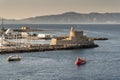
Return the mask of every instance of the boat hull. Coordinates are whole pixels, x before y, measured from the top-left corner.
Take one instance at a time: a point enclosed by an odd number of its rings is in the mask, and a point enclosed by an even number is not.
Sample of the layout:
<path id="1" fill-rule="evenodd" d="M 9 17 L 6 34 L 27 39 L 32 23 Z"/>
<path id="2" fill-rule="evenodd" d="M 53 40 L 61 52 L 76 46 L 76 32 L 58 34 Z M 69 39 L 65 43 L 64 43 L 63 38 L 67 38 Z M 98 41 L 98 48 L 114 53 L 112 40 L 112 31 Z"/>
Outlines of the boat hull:
<path id="1" fill-rule="evenodd" d="M 86 64 L 86 60 L 84 59 L 79 58 L 75 61 L 75 65 L 81 66 L 80 65 Z"/>
<path id="2" fill-rule="evenodd" d="M 20 61 L 22 59 L 19 57 L 9 57 L 8 56 L 7 61 Z"/>
<path id="3" fill-rule="evenodd" d="M 20 61 L 22 59 L 19 58 L 15 58 L 17 59 L 6 59 L 9 61 Z"/>

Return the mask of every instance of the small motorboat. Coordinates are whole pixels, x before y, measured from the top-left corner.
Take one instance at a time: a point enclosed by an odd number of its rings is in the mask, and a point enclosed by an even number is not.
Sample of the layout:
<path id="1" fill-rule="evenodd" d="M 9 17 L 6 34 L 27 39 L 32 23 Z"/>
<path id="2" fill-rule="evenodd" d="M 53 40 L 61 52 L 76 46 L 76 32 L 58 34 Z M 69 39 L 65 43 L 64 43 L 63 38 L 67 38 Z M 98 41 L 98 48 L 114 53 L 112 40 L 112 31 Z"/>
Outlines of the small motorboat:
<path id="1" fill-rule="evenodd" d="M 85 64 L 86 62 L 87 61 L 83 58 L 78 57 L 75 62 L 75 64 L 79 66 Z"/>
<path id="2" fill-rule="evenodd" d="M 21 59 L 21 57 L 17 55 L 12 55 L 8 57 L 7 60 L 10 61 L 20 61 Z"/>

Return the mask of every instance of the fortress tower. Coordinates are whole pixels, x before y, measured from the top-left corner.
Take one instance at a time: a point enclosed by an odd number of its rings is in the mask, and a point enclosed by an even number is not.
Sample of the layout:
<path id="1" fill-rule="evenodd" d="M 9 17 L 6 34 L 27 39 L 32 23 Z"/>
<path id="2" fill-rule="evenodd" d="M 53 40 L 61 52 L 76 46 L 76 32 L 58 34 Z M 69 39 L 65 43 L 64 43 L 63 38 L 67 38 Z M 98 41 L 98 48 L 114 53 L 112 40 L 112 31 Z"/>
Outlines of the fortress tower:
<path id="1" fill-rule="evenodd" d="M 68 37 L 69 38 L 62 38 L 64 39 L 58 38 L 52 38 L 51 41 L 50 45 L 66 45 L 79 44 L 94 44 L 93 40 L 90 39 L 84 35 L 83 36 L 83 31 L 75 31 L 73 27 L 71 27 L 70 33 Z"/>

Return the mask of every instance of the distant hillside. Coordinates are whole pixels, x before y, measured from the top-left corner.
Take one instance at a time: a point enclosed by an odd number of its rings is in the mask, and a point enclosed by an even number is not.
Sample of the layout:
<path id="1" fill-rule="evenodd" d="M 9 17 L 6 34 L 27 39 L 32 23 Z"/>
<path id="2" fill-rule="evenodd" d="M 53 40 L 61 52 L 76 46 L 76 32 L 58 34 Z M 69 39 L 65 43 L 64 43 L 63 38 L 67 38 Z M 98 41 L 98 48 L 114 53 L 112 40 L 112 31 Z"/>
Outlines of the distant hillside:
<path id="1" fill-rule="evenodd" d="M 67 13 L 66 13 L 55 15 L 40 16 L 32 17 L 28 18 L 19 20 L 7 20 L 7 23 L 14 23 L 12 24 L 16 23 L 31 24 L 72 24 L 87 23 L 112 23 L 110 24 L 115 23 L 120 23 L 120 13 L 94 13 L 84 14 L 73 12 L 69 12 Z"/>

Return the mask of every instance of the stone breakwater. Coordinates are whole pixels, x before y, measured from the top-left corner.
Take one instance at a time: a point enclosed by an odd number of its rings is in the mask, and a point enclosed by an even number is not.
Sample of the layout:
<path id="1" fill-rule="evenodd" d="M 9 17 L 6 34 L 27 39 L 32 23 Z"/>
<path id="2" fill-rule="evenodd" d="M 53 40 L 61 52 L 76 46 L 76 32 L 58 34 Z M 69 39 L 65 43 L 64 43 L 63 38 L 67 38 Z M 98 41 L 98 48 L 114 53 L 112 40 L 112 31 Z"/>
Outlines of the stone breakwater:
<path id="1" fill-rule="evenodd" d="M 34 45 L 29 45 L 25 47 L 26 46 L 22 47 L 13 47 L 15 46 L 11 47 L 1 47 L 0 50 L 0 54 L 16 53 L 20 53 L 31 52 L 39 52 L 46 51 L 59 50 L 66 50 L 77 49 L 88 48 L 92 48 L 97 47 L 99 46 L 95 44 L 91 45 L 87 45 L 83 44 L 85 45 L 76 44 L 72 45 L 74 44 L 70 45 L 56 45 L 42 44 L 38 44 Z"/>
<path id="2" fill-rule="evenodd" d="M 108 40 L 108 38 L 98 37 L 89 37 L 89 39 L 98 40 Z"/>

